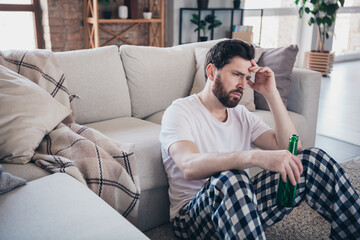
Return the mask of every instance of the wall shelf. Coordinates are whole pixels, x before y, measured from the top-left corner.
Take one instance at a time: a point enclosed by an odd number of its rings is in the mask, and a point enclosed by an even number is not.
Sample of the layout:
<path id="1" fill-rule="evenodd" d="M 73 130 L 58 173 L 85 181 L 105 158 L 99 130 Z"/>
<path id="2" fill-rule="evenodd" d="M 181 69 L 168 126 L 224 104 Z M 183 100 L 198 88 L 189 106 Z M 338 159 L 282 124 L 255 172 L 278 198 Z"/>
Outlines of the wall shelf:
<path id="1" fill-rule="evenodd" d="M 99 23 L 160 23 L 163 21 L 160 19 L 99 19 Z"/>
<path id="2" fill-rule="evenodd" d="M 85 48 L 94 48 L 114 44 L 119 39 L 126 44 L 135 45 L 135 41 L 125 37 L 128 32 L 133 31 L 139 31 L 140 24 L 147 24 L 148 28 L 148 45 L 153 46 L 164 47 L 165 17 L 164 0 L 149 0 L 150 10 L 151 12 L 158 11 L 158 17 L 151 19 L 101 19 L 99 13 L 99 7 L 98 0 L 83 0 L 84 12 L 84 26 Z M 119 32 L 115 32 L 109 28 L 110 24 L 127 24 L 125 29 Z M 111 36 L 109 40 L 102 44 L 100 44 L 100 30 Z M 156 5 L 157 1 L 161 3 Z M 158 7 L 158 9 L 154 8 Z"/>
<path id="3" fill-rule="evenodd" d="M 261 39 L 262 20 L 263 18 L 263 9 L 245 9 L 241 8 L 237 9 L 231 8 L 209 8 L 205 9 L 191 8 L 180 8 L 180 12 L 179 31 L 179 44 L 182 44 L 182 37 L 183 13 L 186 11 L 196 11 L 199 16 L 200 19 L 202 19 L 202 12 L 207 12 L 205 11 L 211 12 L 211 15 L 215 16 L 215 13 L 221 11 L 229 12 L 230 14 L 230 23 L 231 23 L 229 28 L 230 32 L 230 38 L 232 38 L 232 32 L 234 24 L 234 13 L 236 12 L 240 12 L 240 20 L 239 25 L 243 25 L 244 10 L 245 11 L 259 11 L 261 20 L 260 21 L 260 26 L 259 43 L 260 45 Z M 214 29 L 212 29 L 210 33 L 211 34 L 210 39 L 213 40 L 214 38 Z M 200 31 L 198 31 L 198 42 L 200 39 Z"/>

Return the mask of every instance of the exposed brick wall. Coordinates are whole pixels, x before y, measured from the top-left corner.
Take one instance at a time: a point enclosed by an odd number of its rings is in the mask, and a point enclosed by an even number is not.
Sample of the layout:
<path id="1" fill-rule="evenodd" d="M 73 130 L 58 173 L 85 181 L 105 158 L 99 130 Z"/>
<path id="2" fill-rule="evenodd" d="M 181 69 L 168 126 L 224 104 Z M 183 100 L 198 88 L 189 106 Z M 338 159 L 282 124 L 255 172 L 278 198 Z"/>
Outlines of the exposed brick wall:
<path id="1" fill-rule="evenodd" d="M 40 0 L 40 3 L 42 11 L 44 44 L 45 48 L 57 52 L 62 51 L 66 51 L 85 48 L 83 20 L 83 0 Z M 125 39 L 128 39 L 138 45 L 148 45 L 148 29 L 147 24 L 140 24 L 137 28 L 127 33 Z M 119 33 L 133 24 L 113 24 L 111 25 L 107 25 L 114 33 Z M 112 18 L 118 18 L 118 14 L 117 7 L 123 3 L 123 0 L 116 0 L 116 2 L 111 1 Z M 142 13 L 147 0 L 138 0 L 138 17 L 142 19 Z M 100 30 L 100 43 L 103 44 L 113 37 L 105 32 Z M 120 40 L 115 41 L 111 43 L 117 45 L 125 44 Z M 102 6 L 100 6 L 100 17 L 102 17 L 101 10 Z"/>
<path id="2" fill-rule="evenodd" d="M 84 43 L 82 22 L 83 18 L 83 5 L 82 0 L 41 0 L 41 6 L 43 13 L 42 17 L 43 21 L 45 48 L 56 52 L 61 51 L 65 51 L 77 49 L 83 49 L 85 45 Z"/>

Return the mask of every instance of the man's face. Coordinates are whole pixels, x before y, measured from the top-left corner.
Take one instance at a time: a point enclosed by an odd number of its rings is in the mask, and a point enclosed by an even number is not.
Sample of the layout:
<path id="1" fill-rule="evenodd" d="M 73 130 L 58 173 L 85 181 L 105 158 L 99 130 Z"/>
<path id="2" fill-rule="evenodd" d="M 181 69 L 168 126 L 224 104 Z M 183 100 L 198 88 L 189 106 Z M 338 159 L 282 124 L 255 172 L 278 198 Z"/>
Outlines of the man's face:
<path id="1" fill-rule="evenodd" d="M 251 74 L 249 68 L 251 65 L 250 61 L 244 59 L 239 57 L 234 57 L 229 63 L 219 70 L 215 69 L 214 79 L 214 83 L 212 88 L 212 92 L 225 107 L 232 108 L 237 106 L 242 97 L 244 89 L 246 89 L 247 81 L 250 80 Z"/>

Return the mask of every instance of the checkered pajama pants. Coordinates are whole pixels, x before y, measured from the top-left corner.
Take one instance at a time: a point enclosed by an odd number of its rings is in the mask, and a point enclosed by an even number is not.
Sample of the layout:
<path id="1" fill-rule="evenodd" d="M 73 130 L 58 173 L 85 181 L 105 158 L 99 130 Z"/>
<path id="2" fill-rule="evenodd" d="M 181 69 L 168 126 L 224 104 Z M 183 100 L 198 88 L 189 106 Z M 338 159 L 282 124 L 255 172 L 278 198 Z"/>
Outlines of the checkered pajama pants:
<path id="1" fill-rule="evenodd" d="M 233 170 L 220 173 L 211 177 L 193 199 L 180 210 L 178 216 L 173 219 L 173 229 L 176 236 L 181 239 L 265 239 L 264 229 L 281 220 L 291 212 L 292 208 L 283 207 L 276 205 L 276 196 L 279 174 L 272 172 L 264 171 L 250 179 L 246 171 Z M 322 150 L 315 148 L 303 150 L 298 156 L 302 161 L 304 169 L 296 190 L 295 207 L 300 205 L 304 199 L 309 205 L 331 223 L 331 239 L 360 239 L 360 200 L 358 195 L 351 185 L 345 172 L 333 159 Z"/>

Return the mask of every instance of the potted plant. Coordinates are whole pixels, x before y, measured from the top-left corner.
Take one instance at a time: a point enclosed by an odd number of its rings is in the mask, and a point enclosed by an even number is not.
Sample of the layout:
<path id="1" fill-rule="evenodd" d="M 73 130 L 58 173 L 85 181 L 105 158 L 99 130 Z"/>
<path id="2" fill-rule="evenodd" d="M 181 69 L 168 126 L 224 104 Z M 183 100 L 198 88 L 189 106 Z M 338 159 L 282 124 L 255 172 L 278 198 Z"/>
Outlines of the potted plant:
<path id="1" fill-rule="evenodd" d="M 110 6 L 110 2 L 111 0 L 98 0 L 99 4 L 100 2 L 104 7 L 103 11 L 103 15 L 104 19 L 110 19 L 112 14 L 112 12 Z M 116 2 L 116 0 L 114 0 L 112 1 Z"/>
<path id="2" fill-rule="evenodd" d="M 302 18 L 305 13 L 311 15 L 309 22 L 308 20 L 309 27 L 313 24 L 317 25 L 318 38 L 316 50 L 305 54 L 305 67 L 314 70 L 322 72 L 323 75 L 327 75 L 331 70 L 333 62 L 334 57 L 334 53 L 329 52 L 324 49 L 325 39 L 328 39 L 333 33 L 333 29 L 332 27 L 335 21 L 336 17 L 336 13 L 339 8 L 344 5 L 345 0 L 295 0 L 296 5 L 301 4 L 299 11 L 299 17 Z"/>
<path id="3" fill-rule="evenodd" d="M 143 13 L 144 20 L 145 19 L 151 19 L 152 17 L 152 12 L 151 12 L 149 7 L 145 7 Z"/>
<path id="4" fill-rule="evenodd" d="M 206 16 L 204 20 L 201 20 L 198 15 L 199 14 L 193 14 L 192 17 L 194 17 L 190 20 L 193 24 L 197 25 L 197 28 L 193 32 L 200 31 L 200 35 L 202 32 L 202 34 L 200 37 L 200 41 L 207 41 L 208 37 L 206 35 L 208 31 L 220 26 L 221 24 L 222 26 L 222 22 L 217 19 L 216 20 L 216 16 L 210 14 Z"/>
<path id="5" fill-rule="evenodd" d="M 239 0 L 235 0 L 233 1 L 234 9 L 239 9 L 240 7 L 241 1 Z"/>
<path id="6" fill-rule="evenodd" d="M 208 8 L 208 4 L 209 0 L 197 0 L 197 5 L 199 9 L 207 9 Z"/>

